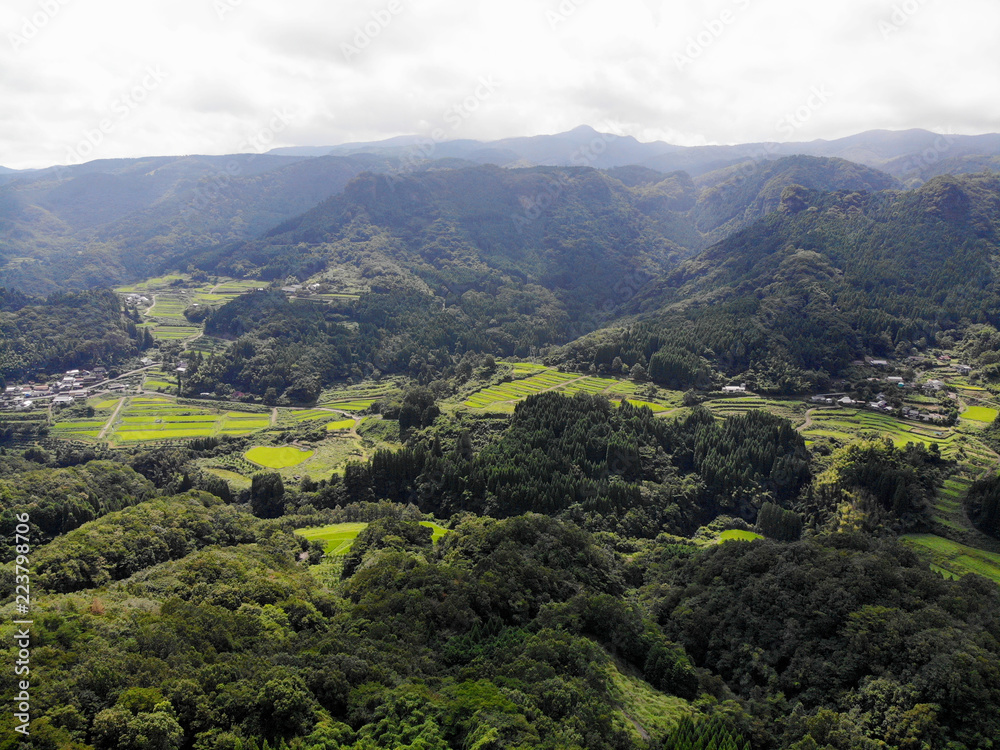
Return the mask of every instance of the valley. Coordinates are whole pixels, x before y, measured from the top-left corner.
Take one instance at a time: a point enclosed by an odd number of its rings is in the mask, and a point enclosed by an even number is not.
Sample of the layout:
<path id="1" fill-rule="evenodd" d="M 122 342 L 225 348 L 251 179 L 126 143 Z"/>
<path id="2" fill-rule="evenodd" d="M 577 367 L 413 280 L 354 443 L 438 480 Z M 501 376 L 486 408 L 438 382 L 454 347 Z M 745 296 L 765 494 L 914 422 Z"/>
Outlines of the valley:
<path id="1" fill-rule="evenodd" d="M 1000 287 L 993 270 L 1000 247 L 1000 184 L 992 171 L 922 174 L 900 168 L 804 154 L 720 165 L 720 151 L 676 154 L 692 172 L 661 172 L 645 164 L 499 166 L 454 158 L 393 174 L 396 154 L 388 147 L 377 155 L 275 155 L 193 217 L 178 218 L 180 195 L 195 196 L 207 167 L 197 159 L 156 180 L 159 204 L 121 198 L 142 181 L 135 164 L 107 165 L 117 199 L 74 229 L 83 207 L 64 193 L 78 173 L 5 180 L 7 220 L 23 232 L 0 268 L 11 288 L 0 291 L 0 524 L 29 517 L 40 637 L 52 658 L 44 668 L 87 700 L 43 692 L 38 730 L 59 750 L 111 750 L 132 724 L 176 727 L 174 749 L 304 750 L 479 747 L 794 748 L 982 747 L 995 734 L 1000 587 Z M 30 200 L 47 204 L 63 221 L 58 242 L 31 221 Z M 871 718 L 879 711 L 916 718 L 889 727 Z M 973 687 L 955 694 L 955 674 Z"/>

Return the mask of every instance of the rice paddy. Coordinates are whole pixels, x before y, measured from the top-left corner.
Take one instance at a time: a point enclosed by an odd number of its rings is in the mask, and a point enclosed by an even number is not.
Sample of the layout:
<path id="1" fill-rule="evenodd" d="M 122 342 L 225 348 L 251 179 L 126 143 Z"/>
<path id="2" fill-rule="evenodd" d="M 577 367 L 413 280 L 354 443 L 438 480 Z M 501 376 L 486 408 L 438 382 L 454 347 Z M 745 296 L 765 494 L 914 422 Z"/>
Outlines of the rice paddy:
<path id="1" fill-rule="evenodd" d="M 191 326 L 171 325 L 160 325 L 152 330 L 152 335 L 156 340 L 173 341 L 182 341 L 196 336 L 200 334 L 200 329 Z"/>
<path id="2" fill-rule="evenodd" d="M 1000 554 L 977 549 L 938 536 L 927 534 L 914 534 L 901 537 L 904 543 L 916 549 L 929 554 L 932 569 L 948 578 L 958 578 L 971 573 L 981 575 L 1000 584 Z"/>
<path id="3" fill-rule="evenodd" d="M 265 468 L 278 469 L 288 468 L 300 465 L 312 457 L 315 451 L 294 446 L 259 446 L 251 449 L 244 454 L 245 460 Z"/>
<path id="4" fill-rule="evenodd" d="M 310 541 L 318 541 L 324 543 L 324 551 L 329 556 L 341 557 L 346 555 L 357 536 L 367 527 L 369 523 L 342 523 L 321 527 L 296 529 L 294 533 Z M 447 533 L 447 529 L 434 522 L 422 521 L 420 525 L 430 528 L 432 532 L 432 541 L 436 542 Z"/>
<path id="5" fill-rule="evenodd" d="M 270 427 L 270 417 L 266 414 L 212 411 L 195 407 L 179 405 L 167 398 L 145 397 L 141 398 L 131 398 L 117 419 L 112 437 L 115 442 L 123 443 L 185 439 L 225 435 L 241 436 Z"/>
<path id="6" fill-rule="evenodd" d="M 749 542 L 765 538 L 761 535 L 751 531 L 735 530 L 728 530 L 722 533 L 719 538 L 720 543 L 732 541 L 738 541 Z"/>
<path id="7" fill-rule="evenodd" d="M 962 419 L 985 423 L 993 423 L 1000 414 L 997 410 L 991 408 L 979 406 L 972 406 L 961 414 Z"/>
<path id="8" fill-rule="evenodd" d="M 845 442 L 857 439 L 862 432 L 874 433 L 890 438 L 897 447 L 903 447 L 909 443 L 921 444 L 928 448 L 936 444 L 943 455 L 949 456 L 957 450 L 958 435 L 950 428 L 938 425 L 900 420 L 888 415 L 864 410 L 846 409 L 823 409 L 815 410 L 811 418 L 812 424 L 809 429 L 803 430 L 802 435 L 810 440 L 825 437 Z"/>

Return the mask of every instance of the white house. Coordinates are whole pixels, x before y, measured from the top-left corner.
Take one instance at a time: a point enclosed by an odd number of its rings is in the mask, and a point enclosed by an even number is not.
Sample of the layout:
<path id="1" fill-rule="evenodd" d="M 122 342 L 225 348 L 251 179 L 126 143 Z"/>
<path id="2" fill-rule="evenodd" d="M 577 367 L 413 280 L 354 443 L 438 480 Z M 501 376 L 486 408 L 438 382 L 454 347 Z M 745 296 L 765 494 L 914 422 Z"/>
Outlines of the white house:
<path id="1" fill-rule="evenodd" d="M 745 384 L 738 386 L 726 386 L 722 389 L 724 393 L 746 393 L 746 388 Z"/>

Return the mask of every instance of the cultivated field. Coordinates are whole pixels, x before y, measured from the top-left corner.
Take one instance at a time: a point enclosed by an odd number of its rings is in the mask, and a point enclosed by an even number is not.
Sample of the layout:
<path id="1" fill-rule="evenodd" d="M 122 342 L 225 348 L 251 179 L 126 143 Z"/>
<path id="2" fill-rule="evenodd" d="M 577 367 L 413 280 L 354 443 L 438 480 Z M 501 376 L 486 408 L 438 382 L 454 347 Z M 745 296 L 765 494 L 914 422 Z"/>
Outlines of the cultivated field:
<path id="1" fill-rule="evenodd" d="M 265 429 L 271 425 L 269 415 L 237 412 L 222 412 L 180 405 L 170 399 L 153 397 L 132 397 L 119 415 L 115 425 L 112 440 L 122 443 L 172 440 L 227 435 L 239 436 Z"/>
<path id="2" fill-rule="evenodd" d="M 294 533 L 310 541 L 318 541 L 324 543 L 326 554 L 330 556 L 342 556 L 346 555 L 355 539 L 368 525 L 367 523 L 343 523 L 320 527 L 296 529 Z M 437 523 L 424 521 L 419 524 L 432 529 L 432 541 L 436 542 L 449 531 Z"/>
<path id="3" fill-rule="evenodd" d="M 636 397 L 636 384 L 631 381 L 560 372 L 543 366 L 524 363 L 514 363 L 514 374 L 518 379 L 485 388 L 468 397 L 462 404 L 465 408 L 495 411 L 509 411 L 514 404 L 536 394 L 548 391 L 554 391 L 567 396 L 583 393 L 593 395 L 602 394 L 613 400 L 626 400 L 633 405 L 649 407 L 654 413 L 664 413 L 676 407 L 674 400 L 651 401 Z"/>
<path id="4" fill-rule="evenodd" d="M 247 461 L 262 467 L 272 469 L 281 469 L 297 466 L 308 460 L 314 455 L 315 451 L 294 446 L 260 446 L 249 449 L 244 455 Z"/>
<path id="5" fill-rule="evenodd" d="M 989 578 L 995 582 L 1000 583 L 1000 554 L 980 550 L 937 536 L 925 534 L 902 536 L 903 542 L 921 551 L 929 553 L 932 568 L 948 578 L 956 578 L 973 573 Z"/>
<path id="6" fill-rule="evenodd" d="M 971 420 L 976 422 L 989 423 L 993 423 L 997 418 L 1000 413 L 996 410 L 991 408 L 980 406 L 971 406 L 961 414 L 962 419 Z"/>
<path id="7" fill-rule="evenodd" d="M 923 444 L 927 449 L 936 444 L 943 455 L 949 456 L 957 450 L 957 435 L 953 429 L 943 426 L 897 419 L 889 415 L 869 411 L 849 409 L 816 409 L 811 416 L 811 426 L 801 432 L 808 440 L 826 437 L 845 442 L 855 440 L 863 433 L 872 433 L 888 437 L 900 448 L 909 443 Z"/>

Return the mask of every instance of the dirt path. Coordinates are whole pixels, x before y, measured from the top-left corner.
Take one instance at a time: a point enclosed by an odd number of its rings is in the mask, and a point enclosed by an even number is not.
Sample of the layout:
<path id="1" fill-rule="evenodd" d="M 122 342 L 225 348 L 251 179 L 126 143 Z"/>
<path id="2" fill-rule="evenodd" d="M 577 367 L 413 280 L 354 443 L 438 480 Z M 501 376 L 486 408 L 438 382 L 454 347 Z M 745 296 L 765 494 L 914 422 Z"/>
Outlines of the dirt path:
<path id="1" fill-rule="evenodd" d="M 276 407 L 272 409 L 270 423 L 272 427 L 277 425 L 278 417 L 278 410 Z"/>
<path id="2" fill-rule="evenodd" d="M 105 439 L 106 435 L 113 427 L 127 399 L 126 397 L 122 397 L 119 401 L 114 411 L 102 429 L 98 436 L 98 440 L 102 440 Z"/>
<path id="3" fill-rule="evenodd" d="M 811 428 L 813 424 L 813 415 L 817 409 L 813 408 L 808 410 L 805 415 L 805 421 L 801 426 L 797 428 L 797 431 L 801 433 Z"/>

